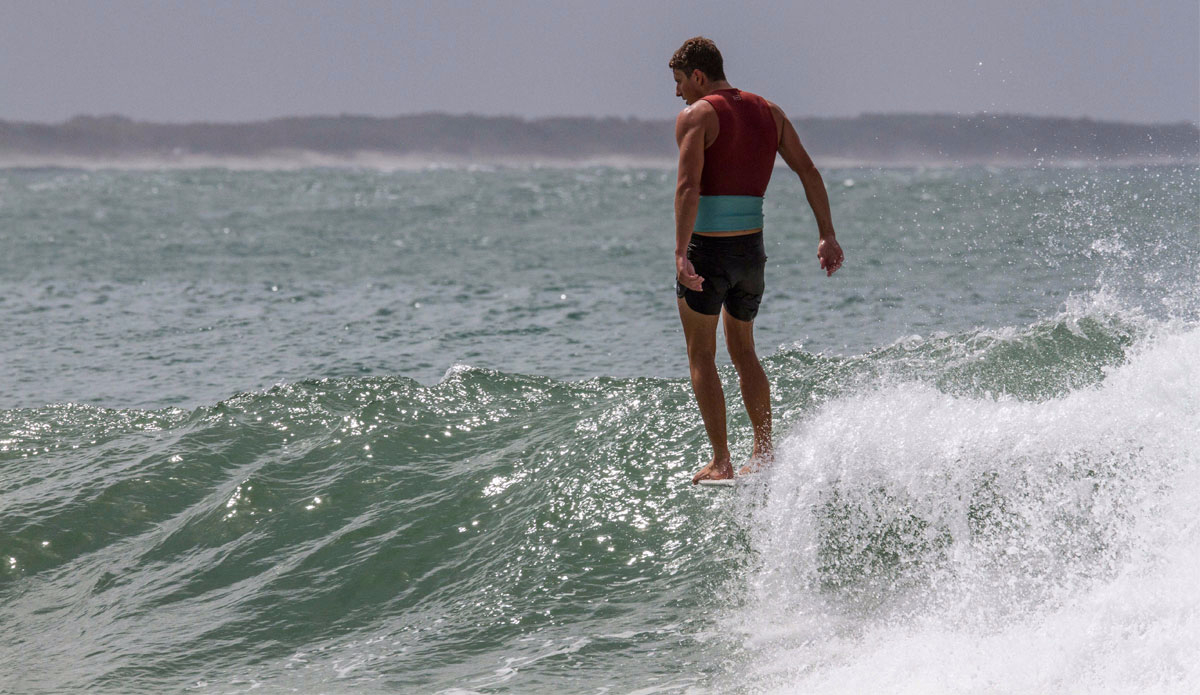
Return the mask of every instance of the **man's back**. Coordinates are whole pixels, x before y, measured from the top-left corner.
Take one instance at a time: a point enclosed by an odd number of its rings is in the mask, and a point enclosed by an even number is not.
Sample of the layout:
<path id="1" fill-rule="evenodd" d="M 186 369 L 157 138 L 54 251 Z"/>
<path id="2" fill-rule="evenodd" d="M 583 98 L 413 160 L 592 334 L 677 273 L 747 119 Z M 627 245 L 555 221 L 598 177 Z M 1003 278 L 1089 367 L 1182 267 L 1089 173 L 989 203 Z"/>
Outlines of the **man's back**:
<path id="1" fill-rule="evenodd" d="M 737 89 L 721 89 L 702 98 L 716 111 L 719 126 L 716 138 L 705 150 L 700 192 L 701 196 L 724 195 L 764 196 L 774 165 L 778 144 L 778 130 L 768 102 L 757 95 Z"/>

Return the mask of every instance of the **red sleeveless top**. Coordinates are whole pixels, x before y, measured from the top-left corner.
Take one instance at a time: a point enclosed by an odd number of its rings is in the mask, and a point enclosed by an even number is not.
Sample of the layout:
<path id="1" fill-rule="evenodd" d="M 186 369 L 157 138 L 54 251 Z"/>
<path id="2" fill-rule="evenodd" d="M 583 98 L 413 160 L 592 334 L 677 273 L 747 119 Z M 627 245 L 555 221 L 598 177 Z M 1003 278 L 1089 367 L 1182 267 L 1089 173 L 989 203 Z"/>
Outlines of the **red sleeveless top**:
<path id="1" fill-rule="evenodd" d="M 701 98 L 715 108 L 719 123 L 719 132 L 715 141 L 705 150 L 700 189 L 701 196 L 726 195 L 764 196 L 774 166 L 778 143 L 778 134 L 773 116 L 766 100 L 754 94 L 736 89 L 723 89 Z"/>

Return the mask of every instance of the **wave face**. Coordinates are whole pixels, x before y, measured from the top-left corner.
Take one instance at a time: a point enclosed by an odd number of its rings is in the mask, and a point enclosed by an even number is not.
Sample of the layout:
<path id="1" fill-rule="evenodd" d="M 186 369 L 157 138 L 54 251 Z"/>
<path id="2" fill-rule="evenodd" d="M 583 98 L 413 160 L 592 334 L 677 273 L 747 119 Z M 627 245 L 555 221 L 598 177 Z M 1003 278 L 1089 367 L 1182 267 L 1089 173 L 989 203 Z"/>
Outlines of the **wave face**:
<path id="1" fill-rule="evenodd" d="M 789 277 L 813 243 L 780 235 L 771 250 L 775 287 L 759 338 L 775 397 L 776 463 L 733 489 L 692 488 L 689 477 L 705 460 L 705 434 L 691 391 L 668 286 L 657 287 L 663 250 L 646 241 L 670 195 L 667 172 L 621 170 L 370 172 L 2 172 L 0 180 L 0 298 L 6 348 L 0 374 L 0 693 L 84 692 L 753 693 L 1180 693 L 1200 690 L 1200 594 L 1193 589 L 1200 556 L 1200 219 L 1194 170 L 841 172 L 827 175 L 860 260 L 829 282 Z M 752 436 L 731 366 L 722 366 L 734 457 L 748 457 Z M 799 205 L 774 191 L 769 213 L 780 227 L 803 222 Z M 619 224 L 598 228 L 598 213 L 616 207 Z M 177 216 L 190 234 L 171 236 Z"/>
<path id="2" fill-rule="evenodd" d="M 782 350 L 765 361 L 776 392 L 790 394 L 777 411 L 783 432 L 778 465 L 733 492 L 696 491 L 687 484 L 702 432 L 685 380 L 596 378 L 572 383 L 461 366 L 428 388 L 403 378 L 346 378 L 293 383 L 188 411 L 111 410 L 70 404 L 3 412 L 2 615 L 17 692 L 191 688 L 227 692 L 262 684 L 311 690 L 328 682 L 425 692 L 466 684 L 476 690 L 537 691 L 568 675 L 632 691 L 642 682 L 666 691 L 747 684 L 751 691 L 856 692 L 878 682 L 902 683 L 905 691 L 1036 691 L 1066 683 L 1089 692 L 1119 692 L 1198 682 L 1194 662 L 1200 604 L 1189 588 L 1200 548 L 1196 517 L 1200 444 L 1200 331 L 1098 313 L 1057 316 L 1024 329 L 905 341 L 853 359 Z M 750 441 L 745 417 L 735 422 L 734 441 Z"/>

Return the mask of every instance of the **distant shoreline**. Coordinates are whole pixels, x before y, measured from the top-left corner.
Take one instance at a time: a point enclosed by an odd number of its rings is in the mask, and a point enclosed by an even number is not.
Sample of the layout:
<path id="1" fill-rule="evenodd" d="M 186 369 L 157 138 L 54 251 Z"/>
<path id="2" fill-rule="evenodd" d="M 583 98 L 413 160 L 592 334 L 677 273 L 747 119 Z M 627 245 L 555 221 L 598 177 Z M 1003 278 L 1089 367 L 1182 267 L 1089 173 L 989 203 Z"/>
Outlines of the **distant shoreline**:
<path id="1" fill-rule="evenodd" d="M 389 118 L 354 116 L 285 118 L 245 123 L 201 123 L 167 124 L 140 122 L 119 116 L 80 116 L 59 124 L 0 121 L 0 167 L 167 168 L 296 169 L 322 167 L 421 169 L 442 166 L 671 166 L 676 152 L 671 121 L 610 118 L 553 118 L 535 119 L 437 114 L 422 114 Z M 1200 163 L 1200 127 L 1190 123 L 1144 124 L 1014 115 L 868 114 L 850 118 L 801 118 L 793 121 L 813 158 L 822 166 L 1067 166 Z"/>

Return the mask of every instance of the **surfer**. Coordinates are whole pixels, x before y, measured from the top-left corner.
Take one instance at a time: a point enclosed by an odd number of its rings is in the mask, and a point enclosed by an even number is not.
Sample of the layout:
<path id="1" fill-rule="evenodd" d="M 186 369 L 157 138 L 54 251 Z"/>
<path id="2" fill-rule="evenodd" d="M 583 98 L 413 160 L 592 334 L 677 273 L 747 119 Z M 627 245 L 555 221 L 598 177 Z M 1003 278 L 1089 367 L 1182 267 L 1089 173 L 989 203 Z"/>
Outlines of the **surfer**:
<path id="1" fill-rule="evenodd" d="M 823 180 L 782 109 L 759 96 L 732 87 L 724 75 L 722 55 L 710 39 L 697 37 L 687 40 L 670 59 L 677 93 L 687 104 L 677 117 L 675 131 L 679 153 L 678 176 L 675 198 L 677 302 L 685 336 L 692 385 L 713 451 L 712 461 L 693 476 L 693 483 L 734 478 L 728 447 L 724 393 L 716 367 L 716 328 L 719 320 L 723 323 L 726 346 L 739 377 L 741 395 L 755 433 L 752 457 L 740 472 L 750 472 L 772 460 L 770 387 L 754 348 L 753 324 L 764 290 L 763 197 L 778 153 L 800 179 L 817 222 L 819 237 L 817 253 L 821 268 L 831 275 L 843 264 L 843 253 L 836 239 Z"/>

